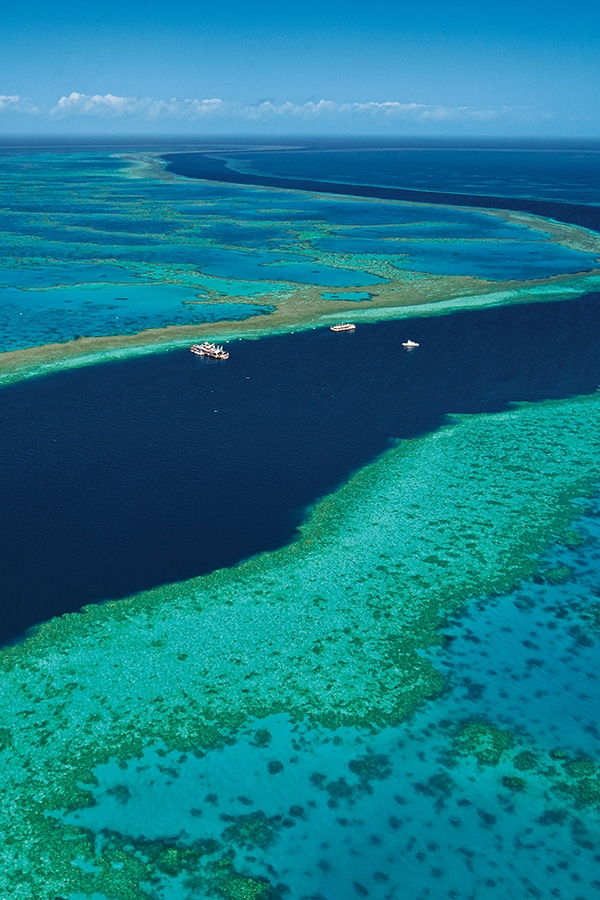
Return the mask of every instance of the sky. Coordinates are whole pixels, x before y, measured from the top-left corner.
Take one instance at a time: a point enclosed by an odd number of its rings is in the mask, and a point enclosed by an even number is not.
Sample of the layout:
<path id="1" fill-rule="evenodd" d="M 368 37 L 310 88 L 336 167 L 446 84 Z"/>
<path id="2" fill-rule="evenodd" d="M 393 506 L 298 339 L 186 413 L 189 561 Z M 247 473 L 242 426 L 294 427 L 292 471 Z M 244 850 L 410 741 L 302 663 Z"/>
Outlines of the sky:
<path id="1" fill-rule="evenodd" d="M 103 0 L 92 4 L 63 0 L 6 4 L 0 18 L 0 135 L 220 135 L 444 135 L 600 137 L 600 2 L 596 0 L 498 0 L 494 2 L 467 0 L 361 0 L 303 0 L 295 5 L 273 0 L 232 1 L 209 4 L 203 0 Z"/>

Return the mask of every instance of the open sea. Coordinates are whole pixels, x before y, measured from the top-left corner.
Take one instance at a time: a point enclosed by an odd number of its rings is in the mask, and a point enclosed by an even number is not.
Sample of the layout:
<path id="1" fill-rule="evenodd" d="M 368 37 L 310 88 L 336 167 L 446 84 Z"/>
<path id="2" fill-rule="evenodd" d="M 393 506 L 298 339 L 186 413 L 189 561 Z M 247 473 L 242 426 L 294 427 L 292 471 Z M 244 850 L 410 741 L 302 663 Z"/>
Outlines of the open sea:
<path id="1" fill-rule="evenodd" d="M 487 142 L 451 141 L 443 145 L 415 140 L 395 143 L 375 142 L 365 148 L 364 143 L 290 148 L 260 152 L 253 148 L 250 154 L 242 148 L 227 152 L 164 154 L 170 171 L 193 178 L 213 178 L 227 182 L 253 185 L 290 187 L 336 194 L 486 208 L 521 210 L 597 229 L 600 200 L 598 141 L 578 142 Z"/>
<path id="2" fill-rule="evenodd" d="M 309 507 L 396 442 L 434 431 L 452 414 L 500 411 L 519 401 L 538 401 L 594 392 L 600 382 L 600 294 L 574 300 L 463 312 L 452 315 L 362 326 L 355 334 L 333 334 L 327 330 L 231 343 L 228 363 L 194 357 L 187 349 L 81 369 L 22 382 L 0 391 L 2 506 L 3 575 L 2 638 L 8 641 L 29 626 L 94 601 L 123 597 L 149 588 L 203 574 L 289 542 Z M 410 353 L 400 346 L 407 335 L 423 345 Z"/>
<path id="3" fill-rule="evenodd" d="M 600 896 L 600 499 L 580 500 L 570 539 L 551 543 L 537 562 L 538 573 L 506 593 L 475 597 L 444 622 L 439 646 L 422 651 L 446 680 L 444 688 L 403 722 L 336 727 L 279 713 L 245 723 L 215 750 L 182 751 L 153 735 L 141 754 L 126 758 L 104 751 L 89 764 L 88 803 L 44 812 L 90 838 L 80 887 L 48 880 L 46 893 L 27 893 L 45 852 L 54 867 L 54 846 L 6 850 L 16 900 L 219 900 L 340 900 L 593 899 Z M 400 442 L 434 434 L 458 415 L 496 414 L 529 403 L 593 395 L 600 385 L 600 293 L 591 290 L 572 297 L 359 324 L 355 333 L 332 334 L 327 327 L 228 341 L 228 362 L 196 358 L 184 347 L 55 372 L 0 386 L 0 641 L 10 653 L 43 622 L 106 600 L 117 600 L 223 569 L 295 541 L 315 505 Z M 38 214 L 39 195 L 0 210 L 0 228 L 10 235 L 0 282 L 5 352 L 83 336 L 261 316 L 267 330 L 281 281 L 344 291 L 363 309 L 377 280 L 324 258 L 299 258 L 287 224 L 321 216 L 327 225 L 308 238 L 320 253 L 411 254 L 411 271 L 519 281 L 569 276 L 598 267 L 590 247 L 568 248 L 478 221 L 481 209 L 516 210 L 600 233 L 600 144 L 493 145 L 333 142 L 271 149 L 243 141 L 229 145 L 1 148 L 0 171 L 8 173 L 14 157 L 53 155 L 68 186 L 70 154 L 88 154 L 92 183 L 107 185 L 126 154 L 156 155 L 174 181 L 148 187 L 157 222 L 139 234 L 132 212 L 145 181 L 128 180 L 126 205 L 116 193 L 100 230 L 96 203 L 59 227 L 58 214 L 70 216 L 62 189 L 50 196 L 42 230 L 18 233 L 12 223 Z M 105 851 L 114 871 L 144 861 L 135 896 L 88 879 Z M 393 246 L 389 240 L 396 200 L 427 206 L 428 220 L 408 208 Z M 190 305 L 187 279 L 194 265 L 205 275 L 203 307 Z M 467 259 L 458 246 L 486 229 L 497 257 L 479 248 Z M 44 246 L 31 270 L 20 263 L 20 244 Z M 79 203 L 86 199 L 86 175 L 80 159 L 75 166 Z M 177 231 L 178 215 L 200 235 L 198 247 Z M 200 203 L 228 214 L 202 225 Z M 0 772 L 16 764 L 6 752 L 0 721 Z M 168 265 L 177 266 L 178 280 L 169 275 L 164 297 L 159 291 Z M 247 286 L 245 307 L 227 279 Z M 353 205 L 326 207 L 330 195 Z M 401 347 L 408 337 L 420 343 L 413 352 Z"/>

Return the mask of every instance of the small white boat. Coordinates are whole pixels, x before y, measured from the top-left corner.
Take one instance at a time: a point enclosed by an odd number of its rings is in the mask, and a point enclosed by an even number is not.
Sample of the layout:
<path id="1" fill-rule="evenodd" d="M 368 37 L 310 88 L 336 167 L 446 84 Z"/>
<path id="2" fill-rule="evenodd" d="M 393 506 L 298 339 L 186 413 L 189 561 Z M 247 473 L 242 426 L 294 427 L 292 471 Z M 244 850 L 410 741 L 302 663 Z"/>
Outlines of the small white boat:
<path id="1" fill-rule="evenodd" d="M 228 359 L 229 353 L 224 350 L 223 346 L 206 341 L 201 344 L 195 344 L 190 347 L 192 353 L 199 356 L 205 356 L 217 359 Z"/>
<path id="2" fill-rule="evenodd" d="M 334 332 L 350 331 L 354 331 L 356 329 L 356 325 L 352 323 L 343 323 L 330 326 L 330 330 Z"/>
<path id="3" fill-rule="evenodd" d="M 419 347 L 419 343 L 411 340 L 410 339 L 402 343 L 402 346 L 406 348 L 412 349 L 413 348 Z"/>

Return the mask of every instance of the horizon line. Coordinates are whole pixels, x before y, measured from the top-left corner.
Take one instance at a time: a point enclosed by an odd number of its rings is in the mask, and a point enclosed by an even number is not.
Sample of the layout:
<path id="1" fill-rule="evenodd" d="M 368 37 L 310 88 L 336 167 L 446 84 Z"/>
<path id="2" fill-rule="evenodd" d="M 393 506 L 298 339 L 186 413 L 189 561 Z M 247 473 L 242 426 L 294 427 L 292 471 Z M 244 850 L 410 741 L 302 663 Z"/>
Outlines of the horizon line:
<path id="1" fill-rule="evenodd" d="M 188 132 L 173 133 L 147 132 L 93 134 L 88 132 L 38 133 L 17 133 L 0 135 L 0 147 L 7 147 L 48 144 L 77 143 L 104 145 L 111 143 L 123 144 L 188 142 L 195 144 L 227 143 L 252 143 L 285 145 L 326 143 L 337 144 L 364 143 L 374 145 L 413 146 L 417 143 L 430 146 L 477 145 L 479 150 L 494 145 L 518 146 L 523 144 L 545 146 L 552 144 L 568 146 L 596 145 L 600 151 L 600 136 L 546 135 L 471 135 L 467 134 L 445 135 L 423 135 L 418 133 L 397 135 L 375 135 L 367 133 L 343 134 L 329 133 L 317 134 L 239 133 L 216 132 L 200 135 Z"/>

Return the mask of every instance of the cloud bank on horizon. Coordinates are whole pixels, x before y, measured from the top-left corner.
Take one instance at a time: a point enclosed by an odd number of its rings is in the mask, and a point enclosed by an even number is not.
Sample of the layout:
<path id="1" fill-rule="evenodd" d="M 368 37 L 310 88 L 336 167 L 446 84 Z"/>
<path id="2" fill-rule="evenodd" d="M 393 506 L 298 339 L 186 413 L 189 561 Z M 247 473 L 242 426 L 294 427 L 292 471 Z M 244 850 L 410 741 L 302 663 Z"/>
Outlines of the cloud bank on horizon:
<path id="1" fill-rule="evenodd" d="M 81 116 L 95 116 L 107 118 L 118 116 L 134 116 L 149 120 L 170 117 L 191 121 L 208 118 L 232 118 L 250 121 L 265 119 L 291 118 L 308 119 L 347 117 L 388 118 L 411 121 L 420 120 L 488 120 L 502 117 L 525 116 L 535 119 L 535 114 L 524 108 L 478 109 L 465 106 L 458 107 L 428 106 L 417 102 L 403 103 L 397 101 L 340 103 L 329 100 L 310 101 L 300 104 L 289 102 L 277 104 L 270 101 L 264 101 L 251 105 L 244 105 L 238 102 L 227 102 L 218 98 L 156 100 L 151 98 L 121 97 L 110 94 L 92 96 L 72 91 L 68 96 L 62 96 L 48 114 L 57 118 Z"/>
<path id="2" fill-rule="evenodd" d="M 439 105 L 395 101 L 339 102 L 323 99 L 299 103 L 265 100 L 252 104 L 228 101 L 218 98 L 171 98 L 167 100 L 148 97 L 118 96 L 111 93 L 92 95 L 74 91 L 60 97 L 55 104 L 44 109 L 17 95 L 0 95 L 0 116 L 8 117 L 11 113 L 26 114 L 48 123 L 87 121 L 92 120 L 107 122 L 119 120 L 131 126 L 156 125 L 166 121 L 192 124 L 200 122 L 219 124 L 264 124 L 275 128 L 320 123 L 326 128 L 340 124 L 366 124 L 392 125 L 434 123 L 474 123 L 505 122 L 534 123 L 549 120 L 551 114 L 526 107 L 504 106 L 497 108 Z"/>

